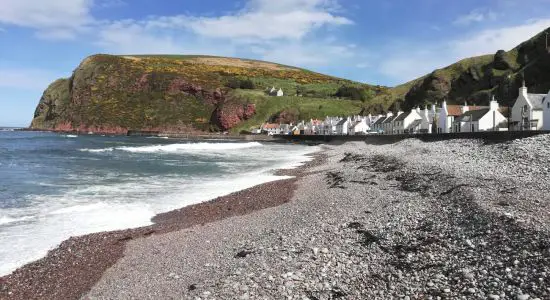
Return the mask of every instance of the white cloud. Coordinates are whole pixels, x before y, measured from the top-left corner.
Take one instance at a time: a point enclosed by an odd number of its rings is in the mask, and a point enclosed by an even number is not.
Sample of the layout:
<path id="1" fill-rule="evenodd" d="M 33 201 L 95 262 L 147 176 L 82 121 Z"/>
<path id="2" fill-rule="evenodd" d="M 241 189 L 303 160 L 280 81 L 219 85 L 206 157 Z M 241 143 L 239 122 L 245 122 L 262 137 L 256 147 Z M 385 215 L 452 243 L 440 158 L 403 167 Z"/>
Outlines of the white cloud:
<path id="1" fill-rule="evenodd" d="M 45 36 L 65 38 L 73 37 L 75 32 L 81 29 L 93 20 L 90 14 L 90 9 L 93 4 L 92 0 L 57 0 L 53 1 L 35 0 L 0 0 L 0 24 L 13 25 L 36 29 L 39 36 Z"/>
<path id="2" fill-rule="evenodd" d="M 355 45 L 341 43 L 333 36 L 328 36 L 320 29 L 325 26 L 335 26 L 352 24 L 352 20 L 336 15 L 340 10 L 338 2 L 331 0 L 282 0 L 274 2 L 266 0 L 249 0 L 241 10 L 218 17 L 198 17 L 185 15 L 165 16 L 152 16 L 142 20 L 127 20 L 104 23 L 97 30 L 97 44 L 110 52 L 123 53 L 186 53 L 250 57 L 301 66 L 316 66 L 336 63 L 340 59 L 347 59 L 357 50 Z"/>
<path id="3" fill-rule="evenodd" d="M 485 21 L 493 21 L 497 19 L 497 14 L 492 11 L 485 11 L 480 9 L 476 9 L 465 15 L 460 16 L 452 23 L 455 25 L 464 26 L 469 25 L 473 23 L 477 23 Z"/>
<path id="4" fill-rule="evenodd" d="M 452 42 L 450 46 L 454 49 L 455 56 L 462 58 L 472 56 L 487 54 L 492 54 L 501 49 L 508 51 L 539 33 L 550 26 L 550 19 L 541 19 L 539 20 L 531 20 L 521 25 L 504 27 L 495 29 L 488 29 L 477 32 L 473 34 L 467 35 L 459 39 Z"/>
<path id="5" fill-rule="evenodd" d="M 56 74 L 50 71 L 38 69 L 5 68 L 0 68 L 0 78 L 3 78 L 0 81 L 0 87 L 8 88 L 12 88 L 24 90 L 31 90 L 42 91 L 51 83 L 56 79 L 62 77 L 58 74 Z"/>
<path id="6" fill-rule="evenodd" d="M 174 29 L 187 29 L 202 37 L 250 40 L 301 39 L 310 33 L 324 26 L 352 25 L 352 21 L 344 17 L 335 15 L 337 2 L 324 0 L 283 0 L 279 1 L 257 0 L 250 0 L 244 9 L 234 13 L 216 17 L 197 17 L 182 15 L 153 18 L 148 20 L 147 27 L 151 28 Z"/>
<path id="7" fill-rule="evenodd" d="M 398 82 L 405 82 L 422 76 L 438 68 L 441 68 L 456 62 L 461 59 L 469 57 L 496 53 L 499 49 L 510 50 L 521 43 L 539 33 L 550 26 L 550 19 L 541 19 L 539 20 L 532 20 L 520 25 L 481 30 L 453 39 L 448 42 L 416 43 L 418 44 L 408 43 L 403 48 L 398 45 L 393 45 L 392 49 L 403 49 L 405 50 L 387 51 L 384 60 L 380 63 L 379 68 L 381 73 Z"/>

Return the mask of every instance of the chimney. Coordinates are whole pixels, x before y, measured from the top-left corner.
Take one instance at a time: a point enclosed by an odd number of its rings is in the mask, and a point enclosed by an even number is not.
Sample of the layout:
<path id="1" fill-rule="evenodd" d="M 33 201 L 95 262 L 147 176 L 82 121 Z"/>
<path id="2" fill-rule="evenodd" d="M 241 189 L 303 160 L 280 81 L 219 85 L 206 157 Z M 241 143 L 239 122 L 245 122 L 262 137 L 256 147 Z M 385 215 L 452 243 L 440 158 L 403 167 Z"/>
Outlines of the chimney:
<path id="1" fill-rule="evenodd" d="M 499 105 L 495 98 L 494 94 L 492 97 L 492 99 L 490 103 L 490 111 L 495 111 L 499 109 Z"/>
<path id="2" fill-rule="evenodd" d="M 519 90 L 519 94 L 526 98 L 529 96 L 527 96 L 528 90 L 525 84 L 525 80 L 523 80 L 522 85 L 522 86 Z"/>
<path id="3" fill-rule="evenodd" d="M 419 106 L 416 107 L 416 112 L 420 114 L 421 111 Z"/>
<path id="4" fill-rule="evenodd" d="M 466 101 L 463 106 L 462 105 L 461 110 L 462 114 L 463 114 L 469 111 L 469 108 Z"/>
<path id="5" fill-rule="evenodd" d="M 386 117 L 392 117 L 393 115 L 392 111 L 388 111 L 386 115 Z"/>
<path id="6" fill-rule="evenodd" d="M 428 109 L 428 106 L 425 106 L 425 108 L 423 112 L 424 112 L 424 116 L 427 120 L 429 115 Z"/>

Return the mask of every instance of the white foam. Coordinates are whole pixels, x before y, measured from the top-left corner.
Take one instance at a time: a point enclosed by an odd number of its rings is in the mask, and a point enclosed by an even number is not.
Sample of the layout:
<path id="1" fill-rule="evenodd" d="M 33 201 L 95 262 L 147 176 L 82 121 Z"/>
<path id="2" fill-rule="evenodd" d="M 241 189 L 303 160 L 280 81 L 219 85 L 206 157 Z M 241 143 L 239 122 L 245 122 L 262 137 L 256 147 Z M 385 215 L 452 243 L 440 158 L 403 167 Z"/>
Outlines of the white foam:
<path id="1" fill-rule="evenodd" d="M 67 190 L 60 189 L 59 194 L 53 195 L 49 194 L 33 195 L 23 200 L 30 205 L 20 208 L 0 209 L 0 245 L 10 245 L 10 247 L 0 247 L 0 276 L 8 274 L 22 265 L 43 257 L 47 252 L 69 237 L 96 232 L 123 229 L 149 225 L 153 216 L 160 213 L 202 202 L 263 183 L 289 177 L 274 176 L 272 170 L 297 166 L 310 159 L 303 155 L 316 151 L 317 147 L 290 147 L 286 145 L 271 145 L 263 147 L 261 143 L 199 143 L 197 144 L 179 144 L 132 147 L 125 148 L 145 152 L 149 151 L 206 153 L 217 153 L 216 161 L 236 171 L 224 175 L 216 174 L 202 175 L 198 177 L 175 175 L 141 176 L 137 174 L 104 173 L 100 181 L 92 175 L 67 174 L 67 179 L 77 179 L 83 184 L 79 187 L 67 186 Z M 81 149 L 92 152 L 126 151 L 119 148 Z M 124 182 L 116 181 L 110 183 L 109 178 L 124 178 Z M 246 151 L 226 151 L 229 150 L 249 149 Z M 260 161 L 262 166 L 255 166 Z M 217 152 L 221 148 L 226 150 Z"/>
<path id="2" fill-rule="evenodd" d="M 130 147 L 119 147 L 115 149 L 118 150 L 137 153 L 152 153 L 165 152 L 172 153 L 192 151 L 217 151 L 234 150 L 251 148 L 256 147 L 260 147 L 263 145 L 255 141 L 248 143 L 189 143 L 179 144 L 157 145 L 150 146 Z"/>
<path id="3" fill-rule="evenodd" d="M 15 217 L 4 216 L 0 216 L 0 225 L 5 225 L 7 224 L 20 222 L 32 219 L 35 217 L 31 216 Z"/>
<path id="4" fill-rule="evenodd" d="M 78 138 L 78 135 L 65 135 L 65 137 L 70 138 Z"/>
<path id="5" fill-rule="evenodd" d="M 134 153 L 182 153 L 202 151 L 221 152 L 219 151 L 237 150 L 258 147 L 262 147 L 263 145 L 257 142 L 251 142 L 247 143 L 194 143 L 172 144 L 162 145 L 140 146 L 126 146 L 113 148 L 93 149 L 80 149 L 80 151 L 86 152 L 97 153 L 117 151 L 122 151 Z"/>
<path id="6" fill-rule="evenodd" d="M 110 152 L 114 151 L 114 148 L 106 148 L 102 149 L 81 149 L 78 151 L 84 152 L 97 153 Z"/>

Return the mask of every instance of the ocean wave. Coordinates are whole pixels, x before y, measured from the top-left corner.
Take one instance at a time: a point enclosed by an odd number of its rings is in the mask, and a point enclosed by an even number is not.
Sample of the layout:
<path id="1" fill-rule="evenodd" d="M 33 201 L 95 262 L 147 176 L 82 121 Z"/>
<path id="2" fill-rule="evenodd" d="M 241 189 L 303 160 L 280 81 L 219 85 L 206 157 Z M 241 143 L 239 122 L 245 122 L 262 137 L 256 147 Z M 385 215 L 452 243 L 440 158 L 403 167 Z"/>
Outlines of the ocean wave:
<path id="1" fill-rule="evenodd" d="M 78 135 L 73 135 L 67 134 L 69 135 L 64 135 L 64 137 L 69 138 L 78 138 Z"/>
<path id="2" fill-rule="evenodd" d="M 16 217 L 0 216 L 0 225 L 4 225 L 12 223 L 19 222 L 27 220 L 34 218 L 33 216 Z"/>
<path id="3" fill-rule="evenodd" d="M 104 148 L 102 149 L 80 149 L 79 151 L 83 152 L 100 153 L 106 152 L 110 152 L 114 151 L 115 148 Z"/>
<path id="4" fill-rule="evenodd" d="M 162 145 L 140 146 L 128 146 L 112 148 L 98 149 L 81 149 L 81 151 L 96 153 L 116 151 L 122 151 L 134 153 L 173 153 L 186 152 L 207 151 L 211 151 L 215 152 L 218 151 L 235 150 L 259 147 L 263 145 L 257 142 L 250 142 L 248 143 L 195 143 L 173 144 Z"/>

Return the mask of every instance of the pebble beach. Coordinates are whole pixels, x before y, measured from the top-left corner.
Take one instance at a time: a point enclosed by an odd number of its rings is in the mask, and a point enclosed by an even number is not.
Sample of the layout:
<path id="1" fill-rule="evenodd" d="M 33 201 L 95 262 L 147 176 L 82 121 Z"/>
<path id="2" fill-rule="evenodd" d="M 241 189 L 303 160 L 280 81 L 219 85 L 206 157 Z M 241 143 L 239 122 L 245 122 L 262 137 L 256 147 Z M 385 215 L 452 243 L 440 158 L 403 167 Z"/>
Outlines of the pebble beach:
<path id="1" fill-rule="evenodd" d="M 427 143 L 412 139 L 386 145 L 369 145 L 362 142 L 351 142 L 341 145 L 324 145 L 314 160 L 299 169 L 280 171 L 295 178 L 265 184 L 227 196 L 155 217 L 155 225 L 137 229 L 89 235 L 68 240 L 44 258 L 0 279 L 0 299 L 550 299 L 550 202 L 548 180 L 550 176 L 550 136 L 542 135 L 497 144 L 489 144 L 476 140 L 452 140 Z"/>

